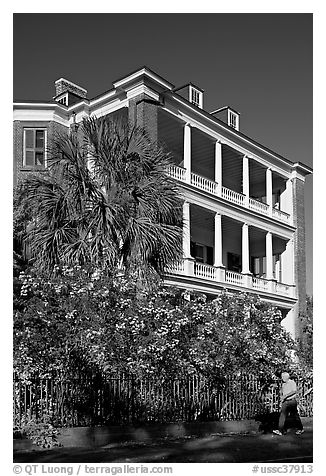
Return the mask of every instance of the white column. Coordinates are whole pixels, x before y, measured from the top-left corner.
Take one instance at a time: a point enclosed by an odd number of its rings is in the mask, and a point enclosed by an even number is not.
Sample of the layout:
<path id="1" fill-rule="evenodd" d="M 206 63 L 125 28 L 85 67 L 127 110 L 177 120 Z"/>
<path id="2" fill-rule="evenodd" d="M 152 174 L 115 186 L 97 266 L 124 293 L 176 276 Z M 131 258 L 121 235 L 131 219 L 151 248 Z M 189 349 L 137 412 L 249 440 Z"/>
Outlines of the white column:
<path id="1" fill-rule="evenodd" d="M 272 238 L 272 234 L 271 232 L 267 232 L 266 237 L 266 278 L 269 279 L 274 279 L 273 270 L 273 253 Z"/>
<path id="2" fill-rule="evenodd" d="M 249 160 L 247 156 L 245 154 L 243 157 L 243 188 L 242 192 L 245 196 L 245 204 L 248 208 L 249 204 Z"/>
<path id="3" fill-rule="evenodd" d="M 266 201 L 269 206 L 269 212 L 272 216 L 272 200 L 273 202 L 272 195 L 272 170 L 269 168 L 267 168 L 266 171 Z"/>
<path id="4" fill-rule="evenodd" d="M 281 281 L 280 276 L 281 269 L 280 262 L 280 256 L 279 258 L 275 263 L 275 278 L 277 282 Z"/>
<path id="5" fill-rule="evenodd" d="M 186 259 L 191 257 L 190 248 L 190 203 L 185 201 L 183 204 L 183 223 L 184 221 L 183 228 L 183 254 Z"/>
<path id="6" fill-rule="evenodd" d="M 217 192 L 219 196 L 221 195 L 222 191 L 222 144 L 218 141 L 216 141 L 215 146 L 215 181 L 217 184 Z"/>
<path id="7" fill-rule="evenodd" d="M 184 223 L 183 228 L 183 244 L 184 266 L 184 272 L 186 276 L 194 276 L 194 264 L 195 260 L 191 257 L 190 246 L 191 233 L 190 232 L 190 203 L 185 201 L 183 205 L 183 219 Z"/>
<path id="8" fill-rule="evenodd" d="M 185 174 L 186 182 L 189 183 L 191 182 L 191 128 L 190 124 L 186 123 L 184 126 L 184 167 L 186 170 Z"/>
<path id="9" fill-rule="evenodd" d="M 293 285 L 294 283 L 294 243 L 293 239 L 287 241 L 286 248 L 284 251 L 281 256 L 281 274 L 282 272 L 281 281 L 284 283 L 289 285 Z"/>
<path id="10" fill-rule="evenodd" d="M 290 214 L 291 217 L 293 217 L 293 183 L 292 179 L 288 179 L 286 182 L 285 200 L 284 207 L 282 208 L 285 212 Z"/>
<path id="11" fill-rule="evenodd" d="M 249 262 L 249 229 L 248 224 L 244 223 L 242 226 L 242 273 L 244 274 L 248 274 L 250 273 Z"/>
<path id="12" fill-rule="evenodd" d="M 222 251 L 223 250 L 222 243 L 222 215 L 219 213 L 215 213 L 214 222 L 215 227 L 214 230 L 214 266 L 218 267 L 222 267 L 223 265 L 222 260 L 223 262 L 223 258 Z"/>

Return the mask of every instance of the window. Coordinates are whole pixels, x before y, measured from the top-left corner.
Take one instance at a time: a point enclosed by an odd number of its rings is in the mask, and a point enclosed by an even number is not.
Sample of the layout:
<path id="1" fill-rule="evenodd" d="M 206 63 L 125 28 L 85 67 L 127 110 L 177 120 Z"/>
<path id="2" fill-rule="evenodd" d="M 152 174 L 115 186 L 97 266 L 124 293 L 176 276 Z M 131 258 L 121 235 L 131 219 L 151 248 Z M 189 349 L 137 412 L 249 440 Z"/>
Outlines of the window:
<path id="1" fill-rule="evenodd" d="M 202 92 L 198 90 L 193 87 L 190 87 L 190 102 L 196 106 L 200 108 L 202 108 Z"/>
<path id="2" fill-rule="evenodd" d="M 57 102 L 63 105 L 68 106 L 68 94 L 65 94 L 65 95 L 57 99 Z"/>
<path id="3" fill-rule="evenodd" d="M 46 131 L 43 129 L 24 129 L 24 158 L 23 165 L 27 167 L 45 167 L 45 151 Z"/>
<path id="4" fill-rule="evenodd" d="M 238 130 L 238 115 L 230 111 L 229 112 L 229 125 L 233 128 L 237 130 Z"/>
<path id="5" fill-rule="evenodd" d="M 213 247 L 205 245 L 191 241 L 191 256 L 198 262 L 204 263 L 205 264 L 213 265 Z"/>
<path id="6" fill-rule="evenodd" d="M 229 252 L 227 254 L 227 264 L 228 262 L 227 268 L 228 270 L 236 272 L 241 273 L 242 270 L 241 257 L 240 255 Z"/>

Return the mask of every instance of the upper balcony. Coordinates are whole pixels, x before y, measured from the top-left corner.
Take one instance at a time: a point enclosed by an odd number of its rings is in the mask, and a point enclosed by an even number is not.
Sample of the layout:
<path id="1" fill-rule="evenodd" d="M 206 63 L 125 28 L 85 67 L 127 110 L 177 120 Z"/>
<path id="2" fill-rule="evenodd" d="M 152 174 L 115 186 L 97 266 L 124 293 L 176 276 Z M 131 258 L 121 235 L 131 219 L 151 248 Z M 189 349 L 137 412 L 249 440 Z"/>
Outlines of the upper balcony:
<path id="1" fill-rule="evenodd" d="M 196 128 L 177 119 L 164 111 L 160 111 L 158 122 L 158 133 L 159 139 L 172 154 L 174 161 L 168 172 L 170 176 L 208 194 L 258 214 L 289 225 L 293 225 L 292 182 L 288 174 L 281 175 L 279 170 L 269 168 L 267 164 L 259 161 L 248 153 L 248 155 L 241 153 L 237 150 Z"/>
<path id="2" fill-rule="evenodd" d="M 290 214 L 279 209 L 279 204 L 272 206 L 256 198 L 249 197 L 249 200 L 244 194 L 223 186 L 220 188 L 218 183 L 203 176 L 193 172 L 190 173 L 190 177 L 187 176 L 186 169 L 182 167 L 174 165 L 171 165 L 168 170 L 168 174 L 175 179 L 182 182 L 188 183 L 198 189 L 206 192 L 210 194 L 236 204 L 265 216 L 268 216 L 284 223 L 291 224 L 291 216 Z"/>

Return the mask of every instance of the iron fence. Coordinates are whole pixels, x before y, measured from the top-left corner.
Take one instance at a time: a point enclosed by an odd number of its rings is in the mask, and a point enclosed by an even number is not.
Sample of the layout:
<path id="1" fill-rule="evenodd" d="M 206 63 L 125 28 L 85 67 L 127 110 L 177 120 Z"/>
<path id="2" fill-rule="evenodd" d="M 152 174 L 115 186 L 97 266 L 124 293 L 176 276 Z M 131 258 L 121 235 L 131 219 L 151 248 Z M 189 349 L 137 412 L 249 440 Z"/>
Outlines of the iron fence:
<path id="1" fill-rule="evenodd" d="M 195 421 L 238 420 L 254 418 L 254 414 L 279 410 L 279 387 L 277 383 L 266 385 L 257 378 L 247 375 L 230 377 L 219 384 L 213 385 L 203 378 L 196 376 L 166 381 L 148 379 L 140 380 L 126 375 L 82 374 L 70 379 L 54 376 L 47 378 L 34 378 L 27 382 L 14 377 L 14 425 L 18 428 L 27 414 L 40 421 L 47 415 L 55 425 L 65 427 L 102 425 L 109 424 L 151 423 L 158 422 Z M 302 416 L 312 416 L 313 408 L 312 380 L 298 381 L 299 411 Z"/>

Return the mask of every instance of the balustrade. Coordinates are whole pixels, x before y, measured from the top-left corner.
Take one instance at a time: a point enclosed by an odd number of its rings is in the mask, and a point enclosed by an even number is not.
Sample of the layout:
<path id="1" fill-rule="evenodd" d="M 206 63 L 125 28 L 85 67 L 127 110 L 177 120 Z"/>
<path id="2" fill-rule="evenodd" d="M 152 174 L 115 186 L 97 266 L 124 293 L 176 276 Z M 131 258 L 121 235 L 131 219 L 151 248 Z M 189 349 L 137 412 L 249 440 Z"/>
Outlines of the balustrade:
<path id="1" fill-rule="evenodd" d="M 226 270 L 221 276 L 218 269 L 218 268 L 204 263 L 194 262 L 192 271 L 190 271 L 185 266 L 185 260 L 168 268 L 166 273 L 178 275 L 187 275 L 205 279 L 210 281 L 223 282 L 259 291 L 267 292 L 271 292 L 285 296 L 293 297 L 294 291 L 294 286 L 278 282 L 275 283 L 275 288 L 271 289 L 270 285 L 275 282 L 264 278 L 255 277 L 253 276 L 248 280 L 246 275 L 234 271 Z"/>
<path id="2" fill-rule="evenodd" d="M 186 169 L 175 165 L 170 165 L 168 168 L 168 173 L 171 177 L 181 181 L 185 181 L 185 177 Z"/>
<path id="3" fill-rule="evenodd" d="M 221 189 L 221 198 L 250 209 L 266 216 L 269 216 L 269 205 L 249 197 L 249 206 L 244 194 L 235 191 L 222 186 Z M 191 172 L 191 185 L 214 195 L 219 195 L 217 182 L 211 180 L 193 172 Z M 177 180 L 185 182 L 186 180 L 186 169 L 176 165 L 170 165 L 167 171 L 168 175 Z M 290 215 L 287 213 L 276 208 L 272 208 L 272 217 L 285 223 L 290 223 Z"/>
<path id="4" fill-rule="evenodd" d="M 234 191 L 225 187 L 222 187 L 222 198 L 237 204 L 240 205 L 244 206 L 245 204 L 245 195 L 242 194 Z"/>
<path id="5" fill-rule="evenodd" d="M 182 261 L 167 268 L 167 272 L 171 274 L 184 274 L 185 267 L 185 263 L 183 259 Z"/>
<path id="6" fill-rule="evenodd" d="M 216 279 L 216 268 L 212 266 L 205 264 L 197 262 L 195 262 L 194 271 L 195 276 L 198 277 L 202 277 L 207 279 L 214 280 Z"/>
<path id="7" fill-rule="evenodd" d="M 278 209 L 274 208 L 273 208 L 272 212 L 272 216 L 275 218 L 287 223 L 290 221 L 290 215 L 287 213 Z"/>
<path id="8" fill-rule="evenodd" d="M 200 175 L 196 174 L 192 172 L 191 175 L 191 184 L 198 188 L 208 192 L 212 194 L 216 194 L 217 192 L 217 183 Z"/>
<path id="9" fill-rule="evenodd" d="M 225 275 L 225 281 L 229 283 L 234 284 L 241 286 L 243 285 L 243 280 L 244 276 L 240 273 L 234 272 L 235 271 L 226 270 Z"/>
<path id="10" fill-rule="evenodd" d="M 292 296 L 293 288 L 293 286 L 289 285 L 279 282 L 277 282 L 276 285 L 276 293 L 278 294 L 282 294 L 288 296 Z"/>
<path id="11" fill-rule="evenodd" d="M 265 279 L 256 277 L 252 277 L 252 287 L 255 289 L 266 291 L 268 291 L 269 285 L 269 281 Z"/>
<path id="12" fill-rule="evenodd" d="M 249 208 L 260 213 L 265 214 L 263 215 L 268 215 L 269 206 L 266 204 L 262 202 L 256 200 L 252 198 L 249 198 Z"/>

